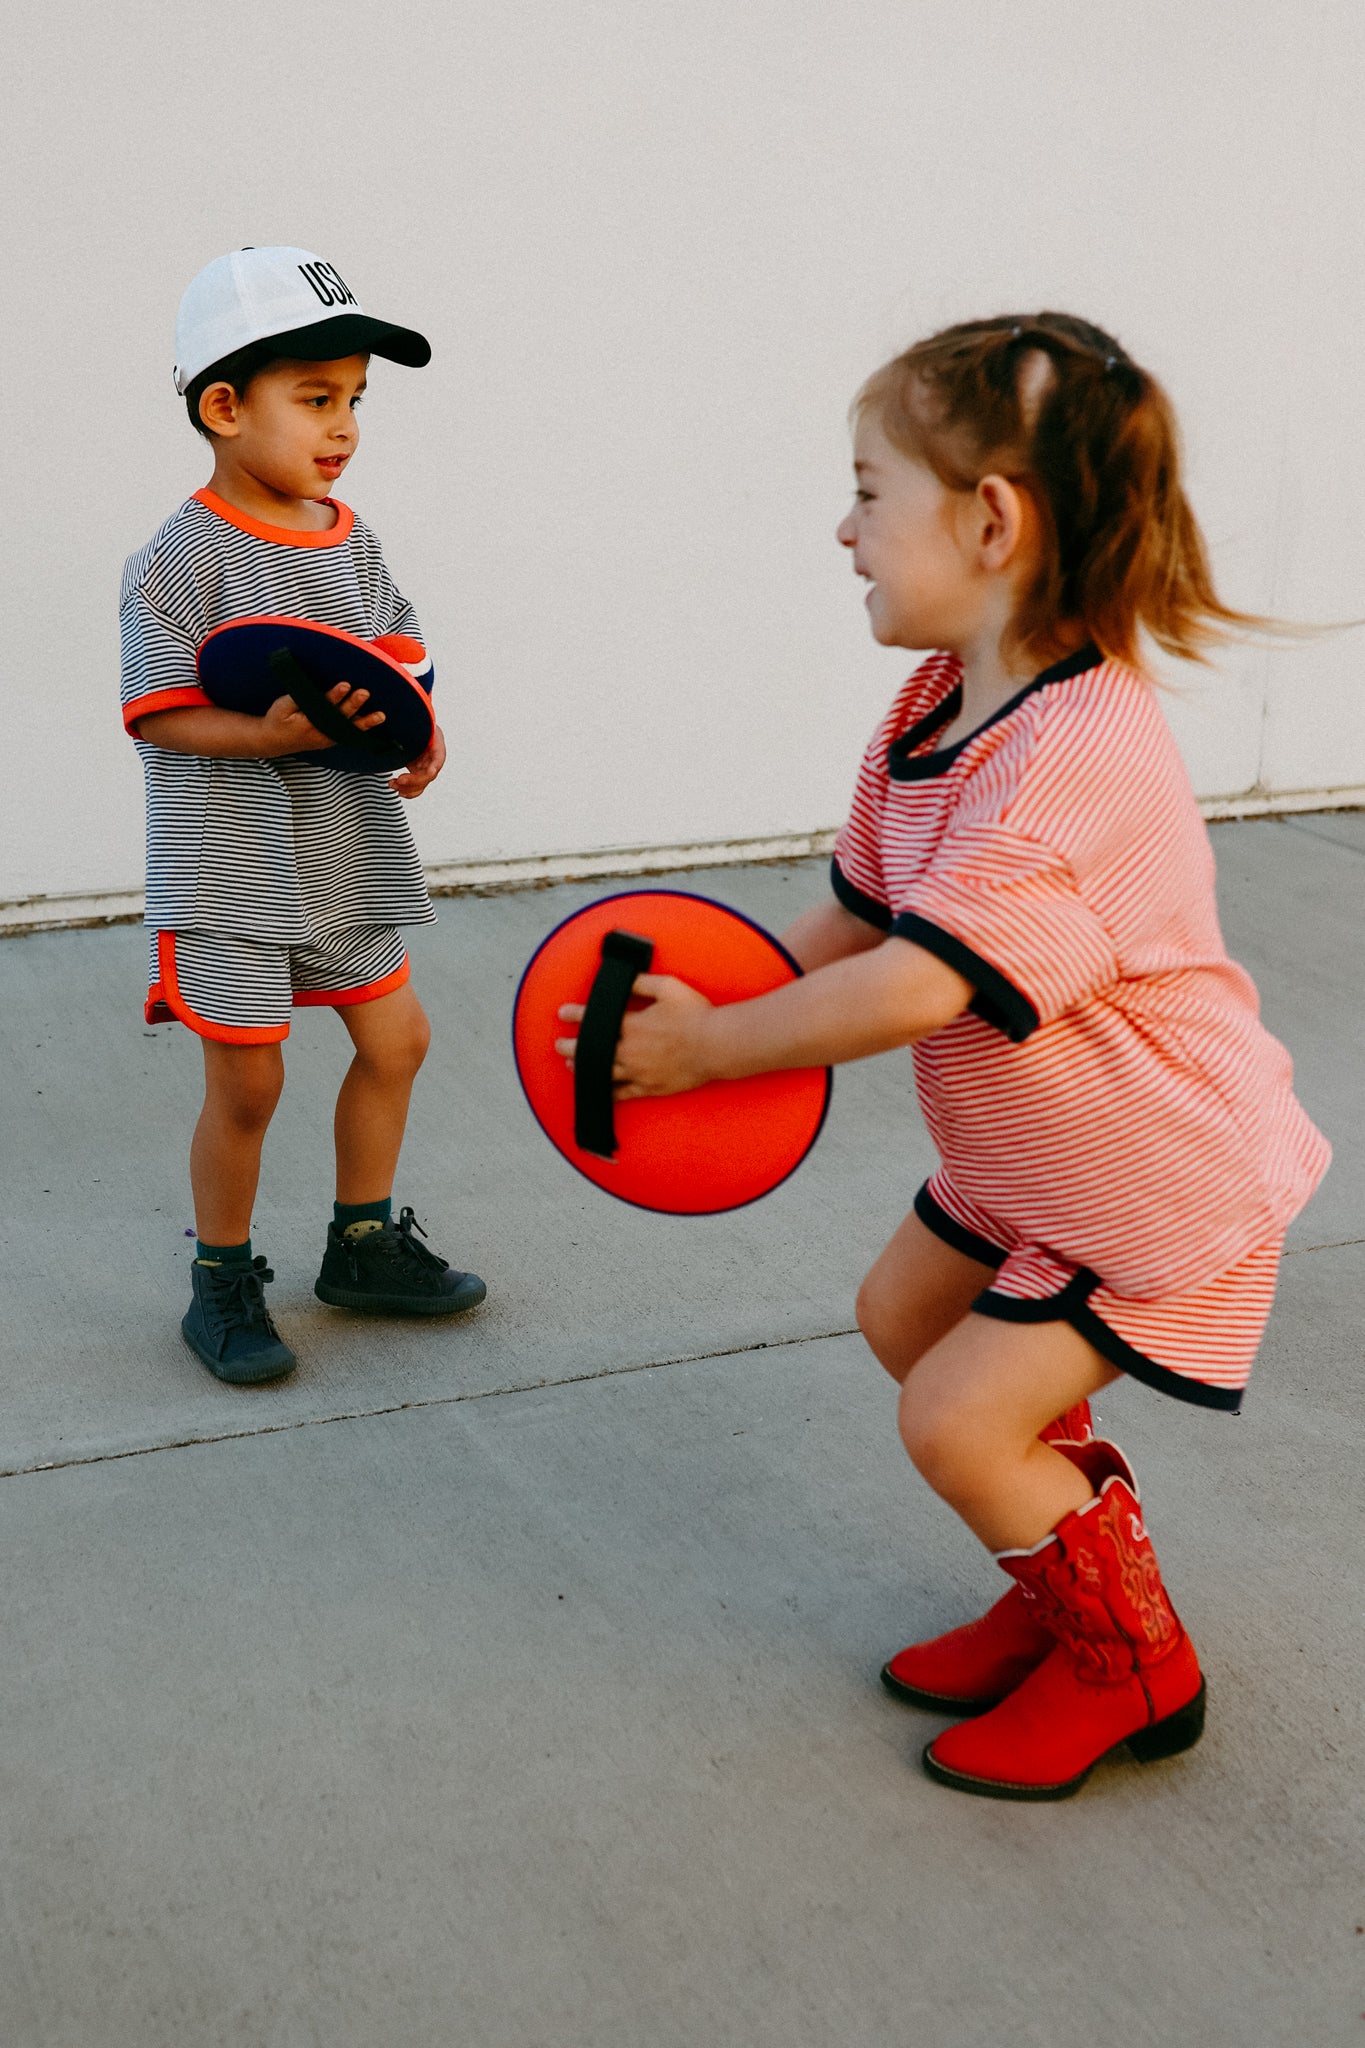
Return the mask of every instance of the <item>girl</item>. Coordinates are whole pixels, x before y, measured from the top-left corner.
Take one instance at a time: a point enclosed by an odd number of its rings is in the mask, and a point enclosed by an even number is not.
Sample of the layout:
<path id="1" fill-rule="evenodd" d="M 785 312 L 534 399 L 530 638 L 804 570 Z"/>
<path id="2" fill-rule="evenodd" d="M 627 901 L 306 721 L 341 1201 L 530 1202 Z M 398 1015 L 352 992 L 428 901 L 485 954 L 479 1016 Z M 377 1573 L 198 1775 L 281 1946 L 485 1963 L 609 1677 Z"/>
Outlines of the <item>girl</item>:
<path id="1" fill-rule="evenodd" d="M 641 977 L 650 1006 L 626 1017 L 616 1074 L 621 1099 L 687 1090 L 717 1078 L 856 1059 L 910 1043 L 923 1112 L 943 1161 L 862 1285 L 857 1316 L 873 1352 L 901 1387 L 899 1430 L 915 1467 L 993 1552 L 1013 1586 L 979 1622 L 893 1656 L 882 1676 L 900 1697 L 962 1718 L 924 1750 L 930 1775 L 964 1791 L 1034 1801 L 1069 1796 L 1117 1745 L 1144 1762 L 1186 1750 L 1202 1733 L 1206 1693 L 1195 1651 L 1165 1592 L 1126 1459 L 1090 1431 L 1088 1398 L 1124 1372 L 1179 1400 L 1235 1412 L 1271 1305 L 1283 1232 L 1325 1172 L 1329 1150 L 1292 1095 L 1289 1056 L 1258 1024 L 1256 992 L 1220 942 L 1211 850 L 1181 761 L 1141 665 L 1139 633 L 1186 657 L 1228 628 L 1260 624 L 1220 603 L 1181 483 L 1174 416 L 1161 389 L 1106 333 L 1068 315 L 966 322 L 921 342 L 874 374 L 856 399 L 855 503 L 840 527 L 879 643 L 935 650 L 904 686 L 868 749 L 832 867 L 833 897 L 784 934 L 806 977 L 760 999 L 719 1008 L 671 977 Z"/>

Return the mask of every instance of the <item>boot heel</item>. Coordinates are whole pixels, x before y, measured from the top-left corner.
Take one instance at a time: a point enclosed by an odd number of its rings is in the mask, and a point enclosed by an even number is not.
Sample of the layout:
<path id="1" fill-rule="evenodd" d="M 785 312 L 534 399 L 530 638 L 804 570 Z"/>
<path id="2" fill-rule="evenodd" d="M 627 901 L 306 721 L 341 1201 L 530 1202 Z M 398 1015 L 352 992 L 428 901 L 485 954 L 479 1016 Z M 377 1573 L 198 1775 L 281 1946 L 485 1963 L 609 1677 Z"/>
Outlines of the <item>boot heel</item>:
<path id="1" fill-rule="evenodd" d="M 1133 1758 L 1141 1763 L 1159 1761 L 1176 1755 L 1194 1746 L 1204 1731 L 1207 1695 L 1207 1685 L 1202 1680 L 1199 1690 L 1186 1706 L 1145 1729 L 1136 1732 L 1128 1738 L 1127 1745 Z"/>

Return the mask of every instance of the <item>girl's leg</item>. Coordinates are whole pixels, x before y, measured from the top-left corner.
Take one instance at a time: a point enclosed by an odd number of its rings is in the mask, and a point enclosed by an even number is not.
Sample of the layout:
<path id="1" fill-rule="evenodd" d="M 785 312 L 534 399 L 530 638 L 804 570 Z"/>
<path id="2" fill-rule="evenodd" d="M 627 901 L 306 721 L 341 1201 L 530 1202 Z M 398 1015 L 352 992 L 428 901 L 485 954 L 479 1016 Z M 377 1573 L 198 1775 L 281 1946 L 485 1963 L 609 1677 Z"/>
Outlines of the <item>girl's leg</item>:
<path id="1" fill-rule="evenodd" d="M 902 1223 L 867 1276 L 859 1292 L 856 1311 L 859 1326 L 875 1356 L 895 1382 L 904 1383 L 911 1369 L 969 1314 L 972 1303 L 994 1278 L 995 1268 L 966 1257 L 939 1238 L 912 1212 Z"/>
<path id="2" fill-rule="evenodd" d="M 249 1239 L 264 1136 L 278 1102 L 283 1083 L 284 1065 L 281 1044 L 241 1045 L 203 1039 L 205 1099 L 191 1145 L 190 1166 L 197 1232 L 202 1242 L 226 1247 Z"/>
<path id="3" fill-rule="evenodd" d="M 922 1356 L 904 1382 L 899 1411 L 902 1438 L 917 1470 L 992 1551 L 1031 1547 L 1044 1539 L 1060 1520 L 1094 1497 L 1090 1483 L 1073 1461 L 1039 1438 L 1039 1431 L 1063 1411 L 1096 1393 L 1120 1375 L 1066 1322 L 1015 1323 L 969 1314 Z"/>
<path id="4" fill-rule="evenodd" d="M 350 1205 L 381 1201 L 390 1196 L 406 1123 L 412 1085 L 426 1055 L 430 1039 L 430 1024 L 409 982 L 372 1002 L 339 1006 L 337 1013 L 351 1037 L 356 1052 L 339 1091 L 335 1114 L 336 1194 L 338 1202 Z"/>
<path id="5" fill-rule="evenodd" d="M 996 1270 L 949 1247 L 912 1213 L 899 1228 L 860 1290 L 857 1318 L 870 1346 L 890 1376 L 901 1384 L 918 1383 L 926 1367 L 919 1363 L 963 1324 L 984 1321 L 970 1315 L 971 1305 L 992 1279 Z M 1018 1589 L 1012 1589 L 978 1619 L 900 1650 L 882 1666 L 882 1681 L 900 1700 L 946 1712 L 978 1713 L 1008 1694 L 1049 1652 L 1052 1640 L 1035 1621 Z M 1085 1441 L 1091 1436 L 1089 1409 L 1079 1404 L 1059 1423 L 1047 1416 L 1049 1435 Z"/>
<path id="6" fill-rule="evenodd" d="M 959 1789 L 1010 1799 L 1057 1799 L 1076 1792 L 1096 1763 L 1125 1742 L 1139 1762 L 1167 1758 L 1197 1743 L 1204 1725 L 1205 1692 L 1196 1654 L 1163 1587 L 1131 1470 L 1115 1446 L 1099 1440 L 1067 1456 L 1035 1437 L 1042 1419 L 1112 1380 L 1117 1373 L 1067 1324 L 1005 1324 L 972 1315 L 927 1355 L 907 1381 L 901 1400 L 901 1432 L 920 1472 L 998 1556 L 998 1561 L 1052 1647 L 983 1718 L 964 1720 L 929 1743 L 923 1758 L 929 1774 Z"/>

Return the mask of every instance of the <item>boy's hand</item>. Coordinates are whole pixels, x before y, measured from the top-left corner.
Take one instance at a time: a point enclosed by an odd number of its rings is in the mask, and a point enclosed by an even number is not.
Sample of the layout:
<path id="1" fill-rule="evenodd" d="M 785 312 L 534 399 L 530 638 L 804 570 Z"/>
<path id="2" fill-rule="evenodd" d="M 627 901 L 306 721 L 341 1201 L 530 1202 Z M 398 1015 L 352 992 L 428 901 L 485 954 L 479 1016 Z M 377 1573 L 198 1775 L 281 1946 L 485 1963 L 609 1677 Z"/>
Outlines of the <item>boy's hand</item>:
<path id="1" fill-rule="evenodd" d="M 433 730 L 433 737 L 426 751 L 397 775 L 391 778 L 391 785 L 400 796 L 408 799 L 418 797 L 439 774 L 446 762 L 447 750 L 441 729 L 437 726 Z"/>
<path id="2" fill-rule="evenodd" d="M 648 1000 L 648 1007 L 625 1014 L 613 1072 L 615 1098 L 621 1102 L 649 1096 L 663 1096 L 698 1088 L 716 1077 L 707 1060 L 709 1027 L 716 1007 L 696 989 L 674 977 L 642 974 L 635 981 L 633 993 Z M 559 1008 L 558 1017 L 565 1023 L 581 1023 L 585 1006 L 572 1003 Z M 556 1050 L 573 1066 L 576 1038 L 557 1039 Z"/>
<path id="3" fill-rule="evenodd" d="M 323 750 L 336 744 L 316 729 L 300 710 L 291 696 L 283 695 L 273 702 L 260 722 L 266 743 L 261 756 L 268 758 L 299 752 Z M 367 690 L 340 682 L 326 692 L 327 699 L 362 732 L 383 723 L 385 715 L 382 711 L 363 713 L 370 694 Z"/>

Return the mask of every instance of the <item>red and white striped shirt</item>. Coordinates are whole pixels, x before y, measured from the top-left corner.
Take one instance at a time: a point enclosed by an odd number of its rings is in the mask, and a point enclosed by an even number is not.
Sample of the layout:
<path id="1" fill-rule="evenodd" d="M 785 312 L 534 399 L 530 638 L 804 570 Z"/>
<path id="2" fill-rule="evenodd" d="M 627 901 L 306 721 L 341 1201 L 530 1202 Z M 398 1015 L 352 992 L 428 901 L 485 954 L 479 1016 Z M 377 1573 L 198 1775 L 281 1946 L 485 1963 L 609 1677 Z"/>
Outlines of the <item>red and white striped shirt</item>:
<path id="1" fill-rule="evenodd" d="M 947 653 L 930 656 L 904 686 L 868 748 L 832 867 L 836 896 L 852 912 L 927 949 L 960 971 L 977 991 L 969 1010 L 913 1048 L 917 1085 L 925 1119 L 955 1186 L 1030 1242 L 1097 1273 L 1112 1292 L 1150 1301 L 1196 1288 L 1281 1234 L 1325 1173 L 1331 1150 L 1293 1096 L 1290 1056 L 1260 1025 L 1254 984 L 1225 954 L 1215 906 L 1213 853 L 1178 751 L 1147 680 L 1090 648 L 1044 672 L 966 740 L 935 752 L 934 737 L 960 710 L 960 662 Z"/>

